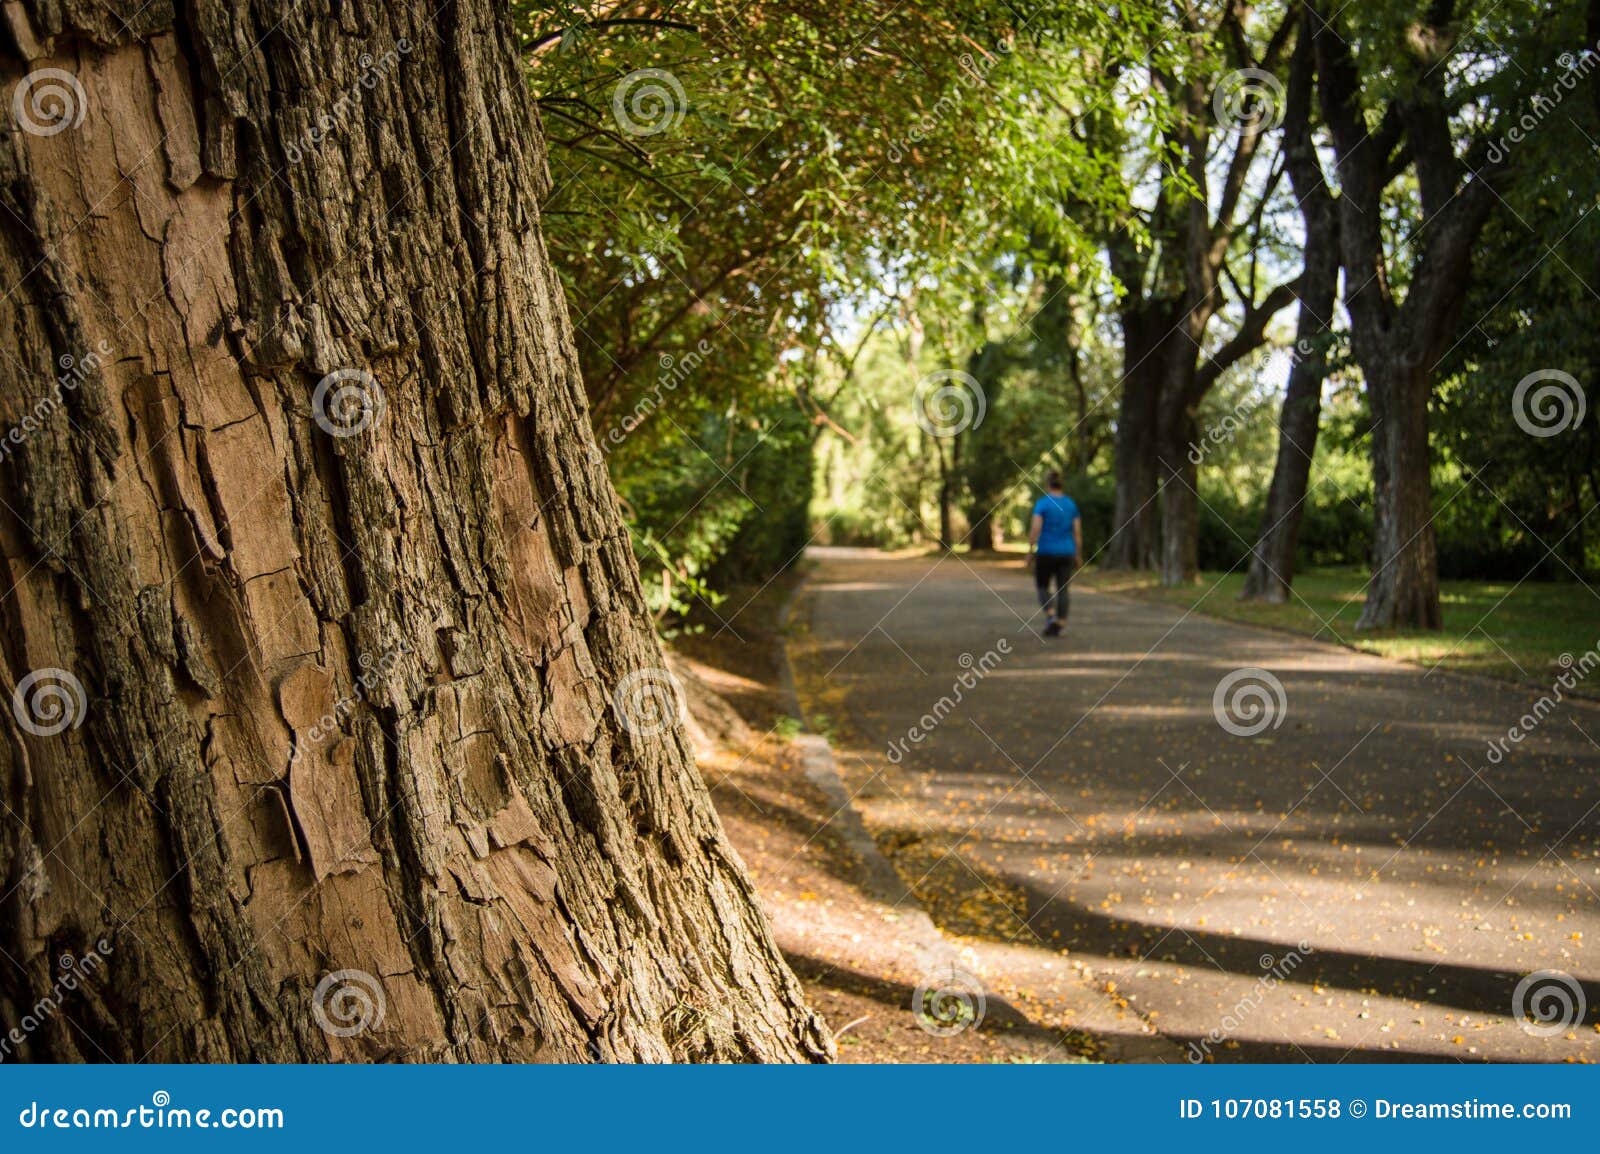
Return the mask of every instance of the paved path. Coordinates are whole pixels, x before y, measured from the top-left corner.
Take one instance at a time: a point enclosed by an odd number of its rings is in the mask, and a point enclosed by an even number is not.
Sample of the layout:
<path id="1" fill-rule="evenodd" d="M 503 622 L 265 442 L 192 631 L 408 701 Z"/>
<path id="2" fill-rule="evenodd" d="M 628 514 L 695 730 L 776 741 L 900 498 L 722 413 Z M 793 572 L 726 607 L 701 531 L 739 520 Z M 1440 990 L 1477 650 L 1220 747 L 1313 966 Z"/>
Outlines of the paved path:
<path id="1" fill-rule="evenodd" d="M 1018 564 L 821 549 L 798 614 L 810 631 L 794 645 L 807 714 L 829 719 L 847 782 L 874 836 L 948 931 L 988 947 L 985 979 L 1019 985 L 1049 980 L 1033 963 L 1066 951 L 1180 1047 L 1221 1060 L 1600 1060 L 1600 709 L 1560 705 L 1496 766 L 1485 761 L 1486 740 L 1501 737 L 1540 696 L 1537 691 L 1445 676 L 1295 637 L 1222 622 L 1131 599 L 1075 591 L 1069 636 L 1059 642 L 1038 638 L 1031 583 Z M 1212 706 L 1219 681 L 1251 666 L 1269 672 L 1283 688 L 1248 674 L 1235 690 L 1264 684 L 1272 721 L 1254 736 L 1228 732 Z M 1524 989 L 1524 1000 L 1570 1020 L 1555 1032 L 1529 1033 L 1512 1009 L 1520 980 L 1543 969 L 1566 977 Z M 1223 710 L 1233 729 L 1248 730 L 1266 719 Z M 1562 1002 L 1586 1005 L 1576 1022 Z"/>

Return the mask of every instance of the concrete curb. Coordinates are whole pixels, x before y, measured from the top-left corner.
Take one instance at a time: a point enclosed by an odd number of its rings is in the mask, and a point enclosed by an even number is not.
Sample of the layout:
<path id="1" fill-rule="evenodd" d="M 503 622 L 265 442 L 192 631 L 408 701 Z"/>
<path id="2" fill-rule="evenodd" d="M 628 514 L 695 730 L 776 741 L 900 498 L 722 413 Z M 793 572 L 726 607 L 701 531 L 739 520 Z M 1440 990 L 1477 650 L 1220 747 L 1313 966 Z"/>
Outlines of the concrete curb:
<path id="1" fill-rule="evenodd" d="M 871 836 L 839 772 L 829 741 L 808 729 L 793 741 L 801 756 L 804 776 L 824 793 L 832 810 L 829 823 L 861 864 L 861 886 L 870 898 L 898 911 L 902 918 L 896 927 L 914 949 L 920 967 L 931 972 L 963 966 L 958 952 L 940 931 Z M 779 644 L 780 688 L 785 710 L 807 726 L 789 658 L 787 642 Z M 785 632 L 803 589 L 803 582 L 791 592 L 778 613 L 779 634 Z"/>

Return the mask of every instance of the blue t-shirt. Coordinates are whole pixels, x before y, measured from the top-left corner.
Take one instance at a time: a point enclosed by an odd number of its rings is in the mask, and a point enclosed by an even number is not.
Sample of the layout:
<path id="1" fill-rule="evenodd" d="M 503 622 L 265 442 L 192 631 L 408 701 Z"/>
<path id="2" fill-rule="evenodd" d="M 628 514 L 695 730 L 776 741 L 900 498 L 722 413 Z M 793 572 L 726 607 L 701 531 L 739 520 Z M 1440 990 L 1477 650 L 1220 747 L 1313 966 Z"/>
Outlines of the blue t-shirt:
<path id="1" fill-rule="evenodd" d="M 1078 507 L 1069 496 L 1047 494 L 1039 497 L 1032 512 L 1042 518 L 1042 529 L 1037 545 L 1037 552 L 1042 555 L 1061 556 L 1076 554 L 1076 543 L 1073 532 L 1073 524 L 1080 516 Z"/>

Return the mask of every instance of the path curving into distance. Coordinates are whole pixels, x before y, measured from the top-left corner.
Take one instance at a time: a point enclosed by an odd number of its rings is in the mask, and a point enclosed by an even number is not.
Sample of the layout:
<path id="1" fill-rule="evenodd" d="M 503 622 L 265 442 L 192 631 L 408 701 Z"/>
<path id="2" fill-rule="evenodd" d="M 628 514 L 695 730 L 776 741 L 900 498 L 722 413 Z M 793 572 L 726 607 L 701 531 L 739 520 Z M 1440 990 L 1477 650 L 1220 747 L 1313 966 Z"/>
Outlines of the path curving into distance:
<path id="1" fill-rule="evenodd" d="M 1600 708 L 1561 704 L 1497 765 L 1484 754 L 1539 699 L 1540 691 L 1439 674 L 1298 637 L 1222 622 L 1148 602 L 1076 590 L 1067 638 L 1041 639 L 1030 579 L 1017 561 L 891 556 L 867 550 L 818 549 L 797 616 L 805 631 L 792 645 L 807 714 L 830 725 L 842 773 L 870 830 L 946 932 L 973 945 L 987 980 L 1047 992 L 1062 950 L 1187 1053 L 1236 1060 L 1600 1060 Z M 1556 1019 L 1535 1031 L 1514 1015 L 1517 998 L 1531 1012 Z"/>

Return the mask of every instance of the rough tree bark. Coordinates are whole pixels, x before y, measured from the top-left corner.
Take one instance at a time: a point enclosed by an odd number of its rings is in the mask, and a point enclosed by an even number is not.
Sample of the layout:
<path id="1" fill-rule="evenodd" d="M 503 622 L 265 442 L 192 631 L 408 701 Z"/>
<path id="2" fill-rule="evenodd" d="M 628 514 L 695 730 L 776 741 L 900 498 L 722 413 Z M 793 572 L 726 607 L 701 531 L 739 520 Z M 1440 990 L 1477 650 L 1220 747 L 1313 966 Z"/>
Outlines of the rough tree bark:
<path id="1" fill-rule="evenodd" d="M 1300 525 L 1320 424 L 1322 388 L 1327 372 L 1327 342 L 1331 330 L 1339 273 L 1338 212 L 1315 149 L 1311 119 L 1315 68 L 1314 37 L 1323 33 L 1303 8 L 1287 88 L 1284 133 L 1285 162 L 1301 214 L 1305 238 L 1295 342 L 1278 423 L 1278 450 L 1259 533 L 1240 598 L 1280 604 L 1288 600 Z"/>
<path id="2" fill-rule="evenodd" d="M 26 433 L 4 462 L 3 684 L 0 1017 L 11 1027 L 60 989 L 58 959 L 101 949 L 105 959 L 11 1050 L 11 1058 L 172 1061 L 824 1059 L 832 1045 L 777 950 L 688 754 L 620 515 L 590 430 L 565 307 L 539 232 L 539 203 L 550 181 L 504 10 L 488 1 L 267 4 L 217 0 L 108 6 L 83 0 L 17 0 L 0 21 L 5 99 L 40 68 L 83 116 L 50 135 L 16 128 L 0 138 L 0 350 L 5 365 L 0 420 Z M 331 394 L 318 383 L 350 369 Z"/>
<path id="3" fill-rule="evenodd" d="M 1159 572 L 1163 586 L 1192 584 L 1199 574 L 1199 519 L 1198 464 L 1190 452 L 1199 439 L 1198 408 L 1204 392 L 1197 387 L 1194 349 L 1198 347 L 1209 321 L 1212 307 L 1195 300 L 1179 324 L 1187 350 L 1179 349 L 1176 356 L 1169 358 L 1159 401 L 1158 446 L 1161 540 Z"/>
<path id="4" fill-rule="evenodd" d="M 1474 244 L 1494 204 L 1493 182 L 1505 168 L 1475 155 L 1468 164 L 1458 157 L 1451 136 L 1440 62 L 1452 44 L 1452 3 L 1438 0 L 1408 42 L 1413 74 L 1408 85 L 1390 101 L 1373 129 L 1360 103 L 1361 77 L 1356 60 L 1335 19 L 1315 41 L 1322 113 L 1332 133 L 1341 190 L 1339 232 L 1353 355 L 1361 367 L 1373 413 L 1372 451 L 1375 512 L 1373 570 L 1358 628 L 1442 628 L 1436 545 L 1432 523 L 1428 419 L 1434 369 L 1455 330 L 1467 293 Z M 1417 252 L 1403 301 L 1391 290 L 1382 230 L 1384 187 L 1409 167 L 1416 173 L 1422 223 L 1408 241 Z"/>

